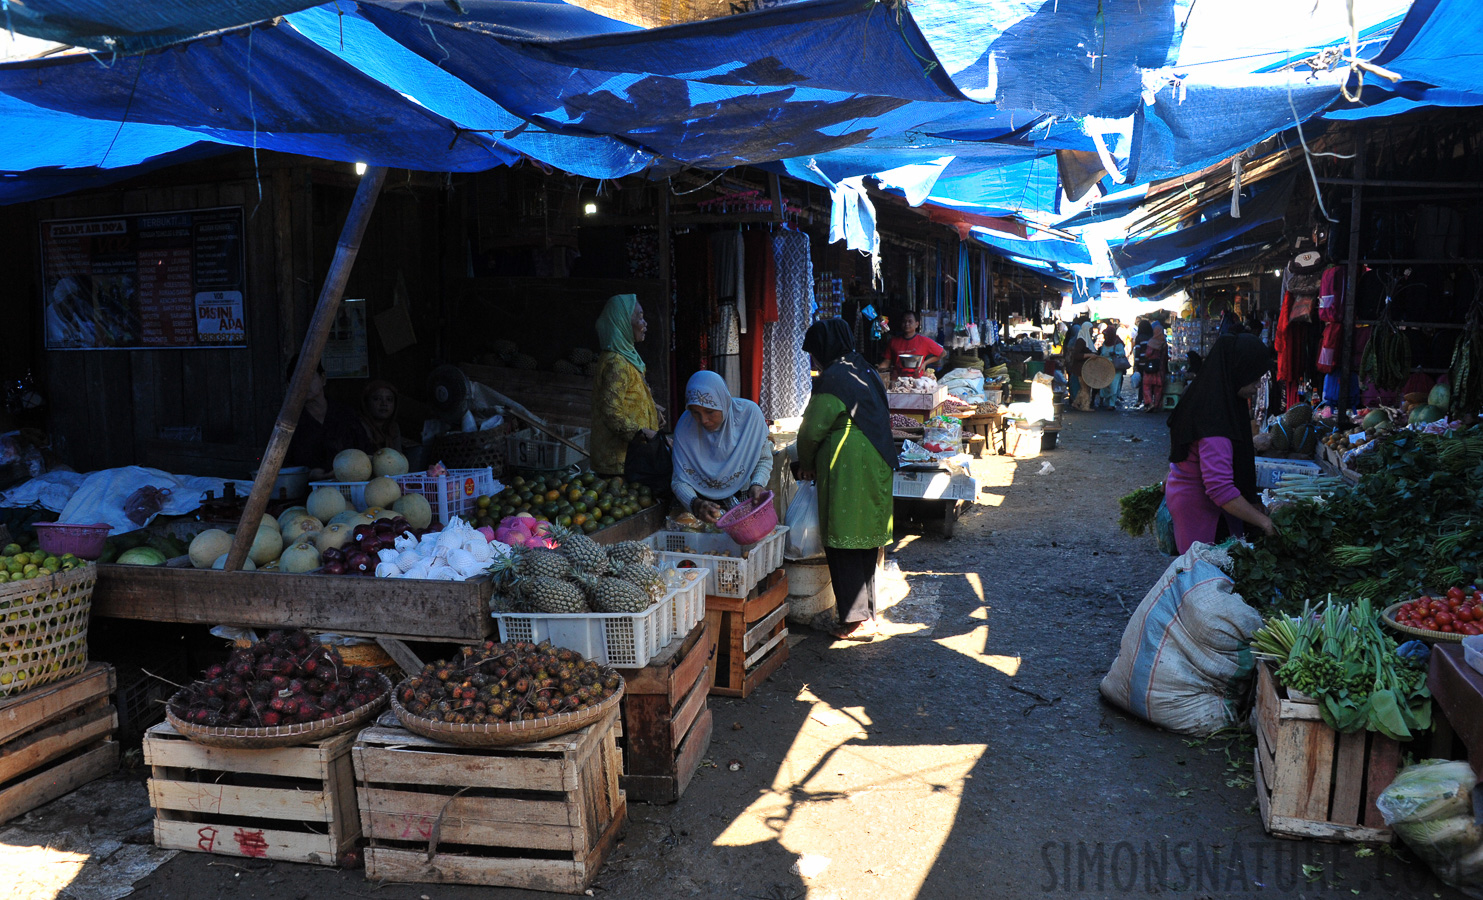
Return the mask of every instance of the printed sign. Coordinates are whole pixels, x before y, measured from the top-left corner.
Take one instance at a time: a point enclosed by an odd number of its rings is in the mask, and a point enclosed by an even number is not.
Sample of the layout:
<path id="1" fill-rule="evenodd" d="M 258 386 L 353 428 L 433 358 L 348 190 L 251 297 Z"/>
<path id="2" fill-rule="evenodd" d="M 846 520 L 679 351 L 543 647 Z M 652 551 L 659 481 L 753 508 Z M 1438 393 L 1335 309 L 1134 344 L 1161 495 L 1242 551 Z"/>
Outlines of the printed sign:
<path id="1" fill-rule="evenodd" d="M 236 207 L 78 219 L 41 221 L 45 347 L 50 350 L 81 349 L 119 349 L 247 346 L 244 308 L 245 252 L 243 211 Z"/>

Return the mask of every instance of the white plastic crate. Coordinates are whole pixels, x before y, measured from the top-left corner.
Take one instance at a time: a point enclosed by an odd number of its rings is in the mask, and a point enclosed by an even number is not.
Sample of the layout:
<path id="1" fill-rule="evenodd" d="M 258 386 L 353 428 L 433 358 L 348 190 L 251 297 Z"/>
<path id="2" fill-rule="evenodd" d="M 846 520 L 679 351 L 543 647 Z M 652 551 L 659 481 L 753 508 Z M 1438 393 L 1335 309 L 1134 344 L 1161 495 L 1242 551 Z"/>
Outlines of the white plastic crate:
<path id="1" fill-rule="evenodd" d="M 666 598 L 637 614 L 601 614 L 494 613 L 502 642 L 521 641 L 541 642 L 549 641 L 555 646 L 570 649 L 597 663 L 624 668 L 644 667 L 654 655 L 672 640 L 673 598 Z"/>
<path id="2" fill-rule="evenodd" d="M 942 471 L 898 471 L 893 474 L 892 493 L 894 497 L 974 501 L 977 496 L 978 487 L 975 479 L 968 475 L 955 475 Z"/>
<path id="3" fill-rule="evenodd" d="M 645 539 L 659 554 L 658 567 L 701 567 L 709 569 L 706 593 L 714 596 L 744 598 L 767 575 L 782 565 L 787 526 L 778 526 L 772 533 L 750 549 L 746 557 L 742 557 L 740 545 L 724 534 L 661 531 Z M 722 556 L 722 552 L 731 552 L 731 556 Z"/>
<path id="4" fill-rule="evenodd" d="M 533 429 L 524 429 L 511 434 L 507 439 L 507 453 L 506 466 L 536 469 L 559 469 L 576 464 L 587 457 L 541 431 Z M 550 427 L 559 434 L 585 450 L 589 445 L 590 429 L 559 425 Z"/>
<path id="5" fill-rule="evenodd" d="M 1258 457 L 1255 460 L 1257 486 L 1259 490 L 1275 487 L 1283 474 L 1289 473 L 1319 477 L 1322 473 L 1322 467 L 1315 462 L 1304 460 L 1293 460 Z"/>
<path id="6" fill-rule="evenodd" d="M 404 494 L 415 493 L 422 495 L 428 500 L 434 520 L 446 525 L 455 516 L 466 516 L 474 510 L 478 496 L 491 496 L 503 488 L 495 479 L 492 467 L 467 469 L 449 469 L 447 475 L 434 476 L 423 473 L 408 474 L 394 477 Z"/>
<path id="7" fill-rule="evenodd" d="M 671 629 L 672 635 L 671 639 L 685 637 L 705 616 L 705 606 L 706 588 L 709 580 L 710 570 L 703 568 L 685 570 L 687 574 L 693 572 L 697 574 L 697 578 L 681 587 L 673 589 L 666 596 L 672 603 Z"/>

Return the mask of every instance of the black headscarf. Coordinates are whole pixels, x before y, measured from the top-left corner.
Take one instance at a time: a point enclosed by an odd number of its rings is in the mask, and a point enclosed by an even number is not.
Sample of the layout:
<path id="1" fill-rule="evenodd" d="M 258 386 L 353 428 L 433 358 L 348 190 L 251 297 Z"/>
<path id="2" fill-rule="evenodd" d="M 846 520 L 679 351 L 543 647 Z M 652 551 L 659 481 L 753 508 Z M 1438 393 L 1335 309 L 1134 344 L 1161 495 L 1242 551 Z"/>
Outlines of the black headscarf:
<path id="1" fill-rule="evenodd" d="M 834 318 L 813 324 L 806 332 L 802 347 L 805 352 L 812 354 L 820 367 L 820 375 L 815 379 L 813 391 L 834 395 L 842 402 L 855 425 L 877 450 L 891 469 L 895 470 L 897 457 L 895 445 L 891 435 L 889 407 L 885 387 L 875 369 L 853 349 L 853 334 L 842 319 Z"/>
<path id="2" fill-rule="evenodd" d="M 1186 461 L 1192 444 L 1200 438 L 1227 437 L 1232 443 L 1233 482 L 1247 501 L 1258 501 L 1249 404 L 1237 394 L 1240 389 L 1257 380 L 1272 368 L 1272 352 L 1254 334 L 1226 335 L 1217 339 L 1198 376 L 1186 389 L 1168 420 L 1171 444 L 1170 461 L 1176 463 Z"/>

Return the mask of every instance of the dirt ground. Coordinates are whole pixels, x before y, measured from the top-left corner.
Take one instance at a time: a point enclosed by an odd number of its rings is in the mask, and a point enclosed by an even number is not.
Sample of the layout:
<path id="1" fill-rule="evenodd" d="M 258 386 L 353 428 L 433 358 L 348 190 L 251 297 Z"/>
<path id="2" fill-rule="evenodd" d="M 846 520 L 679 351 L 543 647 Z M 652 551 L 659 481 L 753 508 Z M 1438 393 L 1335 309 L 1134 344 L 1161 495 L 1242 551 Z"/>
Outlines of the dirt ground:
<path id="1" fill-rule="evenodd" d="M 1032 458 L 990 458 L 974 464 L 985 490 L 951 540 L 911 535 L 891 549 L 911 593 L 885 613 L 891 635 L 870 645 L 839 644 L 807 630 L 784 667 L 747 701 L 711 698 L 717 727 L 708 760 L 677 806 L 630 805 L 630 827 L 591 892 L 615 900 L 677 897 L 839 900 L 870 898 L 1017 898 L 1039 895 L 1224 897 L 1252 893 L 1292 898 L 1323 896 L 1458 898 L 1402 852 L 1267 838 L 1258 819 L 1251 770 L 1252 740 L 1244 732 L 1198 741 L 1154 729 L 1106 705 L 1097 694 L 1129 615 L 1168 563 L 1148 537 L 1133 541 L 1116 530 L 1118 496 L 1162 478 L 1168 441 L 1161 414 L 1070 412 L 1057 449 Z M 551 896 L 497 889 L 369 883 L 361 872 L 180 853 L 136 885 L 136 896 L 155 898 L 376 898 L 380 900 L 456 900 Z"/>

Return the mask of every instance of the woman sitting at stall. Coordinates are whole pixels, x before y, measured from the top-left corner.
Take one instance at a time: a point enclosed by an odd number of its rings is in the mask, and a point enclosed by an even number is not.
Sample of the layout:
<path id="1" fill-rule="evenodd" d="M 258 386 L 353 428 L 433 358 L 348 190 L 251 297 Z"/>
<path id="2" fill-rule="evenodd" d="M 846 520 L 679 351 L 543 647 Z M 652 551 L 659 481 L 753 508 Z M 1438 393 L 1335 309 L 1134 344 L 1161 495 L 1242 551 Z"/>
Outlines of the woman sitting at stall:
<path id="1" fill-rule="evenodd" d="M 405 453 L 406 444 L 397 421 L 398 394 L 392 383 L 377 379 L 368 382 L 362 391 L 360 409 L 362 426 L 368 431 L 373 451 L 388 448 Z"/>
<path id="2" fill-rule="evenodd" d="M 1261 377 L 1272 365 L 1271 351 L 1255 336 L 1244 334 L 1219 337 L 1199 375 L 1189 384 L 1168 421 L 1171 442 L 1170 467 L 1165 484 L 1165 501 L 1172 517 L 1177 548 L 1183 554 L 1194 542 L 1211 543 L 1243 534 L 1243 525 L 1251 525 L 1270 535 L 1275 530 L 1258 499 L 1249 399 L 1255 395 Z"/>
<path id="3" fill-rule="evenodd" d="M 773 457 L 765 416 L 755 402 L 731 396 L 722 377 L 713 371 L 701 371 L 692 376 L 686 386 L 686 411 L 678 420 L 674 435 L 672 490 L 678 502 L 702 521 L 713 525 L 727 509 L 744 499 L 757 499 L 763 495 L 772 473 Z"/>
<path id="4" fill-rule="evenodd" d="M 594 381 L 592 425 L 589 448 L 593 470 L 603 476 L 623 475 L 629 444 L 639 435 L 652 439 L 662 424 L 659 411 L 644 377 L 646 366 L 634 345 L 644 339 L 647 329 L 642 308 L 633 294 L 620 294 L 609 298 L 596 324 L 601 352 Z"/>
<path id="5" fill-rule="evenodd" d="M 325 394 L 325 371 L 321 362 L 310 377 L 302 411 L 283 462 L 284 467 L 308 467 L 312 478 L 324 478 L 332 472 L 335 457 L 344 450 L 355 448 L 369 453 L 375 450 L 366 429 L 352 406 L 327 398 Z M 300 356 L 296 355 L 288 362 L 287 375 L 291 381 Z"/>
<path id="6" fill-rule="evenodd" d="M 802 348 L 813 356 L 818 375 L 799 431 L 797 443 L 800 477 L 817 481 L 820 532 L 835 594 L 840 627 L 835 636 L 845 640 L 868 641 L 874 638 L 876 603 L 875 578 L 884 547 L 892 540 L 892 475 L 896 458 L 885 386 L 870 365 L 854 349 L 850 329 L 837 317 L 809 327 Z"/>

